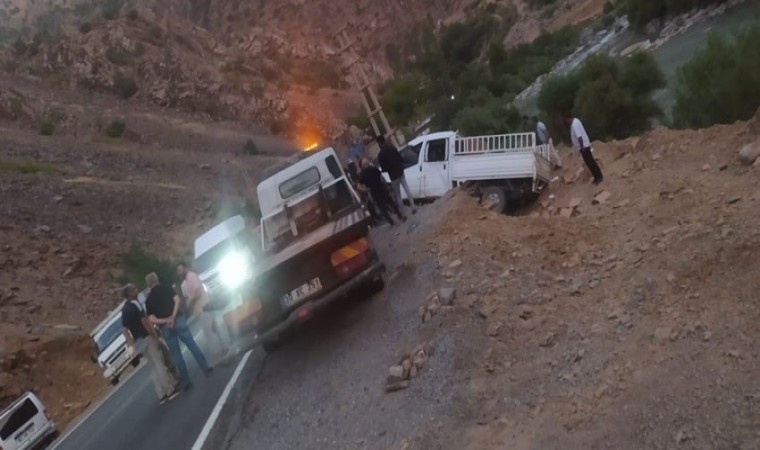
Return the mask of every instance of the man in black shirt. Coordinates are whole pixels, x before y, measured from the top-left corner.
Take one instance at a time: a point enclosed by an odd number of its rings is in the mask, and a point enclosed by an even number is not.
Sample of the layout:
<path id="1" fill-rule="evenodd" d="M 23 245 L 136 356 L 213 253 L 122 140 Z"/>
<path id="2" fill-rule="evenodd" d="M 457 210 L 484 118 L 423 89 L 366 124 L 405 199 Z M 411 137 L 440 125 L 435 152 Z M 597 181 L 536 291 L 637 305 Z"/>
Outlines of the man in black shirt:
<path id="1" fill-rule="evenodd" d="M 400 220 L 406 221 L 406 217 L 401 213 L 397 205 L 391 197 L 381 173 L 379 169 L 371 165 L 370 161 L 366 158 L 361 160 L 362 172 L 359 179 L 359 189 L 370 194 L 374 202 L 389 224 L 394 225 L 389 211 L 393 211 Z"/>
<path id="2" fill-rule="evenodd" d="M 180 391 L 176 388 L 177 381 L 172 372 L 164 355 L 163 345 L 153 326 L 148 321 L 144 306 L 139 302 L 137 288 L 129 283 L 123 290 L 125 302 L 122 308 L 122 332 L 127 342 L 128 347 L 134 352 L 140 351 L 145 355 L 152 370 L 152 377 L 157 395 L 162 403 L 175 397 Z"/>
<path id="3" fill-rule="evenodd" d="M 180 311 L 180 300 L 170 285 L 159 284 L 158 276 L 154 273 L 146 275 L 146 283 L 151 290 L 147 297 L 146 304 L 147 313 L 150 323 L 160 326 L 161 332 L 166 342 L 175 364 L 180 374 L 180 381 L 182 389 L 188 390 L 192 388 L 192 384 L 186 364 L 182 355 L 179 343 L 181 341 L 193 355 L 202 371 L 208 376 L 211 371 L 205 357 L 195 341 L 189 328 L 185 317 Z"/>
<path id="4" fill-rule="evenodd" d="M 398 149 L 387 142 L 384 136 L 380 135 L 376 139 L 380 147 L 380 151 L 378 155 L 378 162 L 383 172 L 387 172 L 391 181 L 391 184 L 397 205 L 400 210 L 403 206 L 401 194 L 401 186 L 405 190 L 409 204 L 413 214 L 416 213 L 414 199 L 404 174 L 404 161 Z"/>

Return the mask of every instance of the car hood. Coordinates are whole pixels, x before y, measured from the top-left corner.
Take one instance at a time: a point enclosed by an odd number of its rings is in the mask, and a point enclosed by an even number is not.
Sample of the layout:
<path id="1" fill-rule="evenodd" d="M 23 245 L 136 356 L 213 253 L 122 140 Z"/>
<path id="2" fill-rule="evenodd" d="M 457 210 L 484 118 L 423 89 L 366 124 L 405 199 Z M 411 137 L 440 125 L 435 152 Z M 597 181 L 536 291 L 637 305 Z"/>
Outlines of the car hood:
<path id="1" fill-rule="evenodd" d="M 123 335 L 119 334 L 98 356 L 98 361 L 102 366 L 106 365 L 106 361 L 115 353 L 122 347 L 126 346 L 126 341 Z"/>

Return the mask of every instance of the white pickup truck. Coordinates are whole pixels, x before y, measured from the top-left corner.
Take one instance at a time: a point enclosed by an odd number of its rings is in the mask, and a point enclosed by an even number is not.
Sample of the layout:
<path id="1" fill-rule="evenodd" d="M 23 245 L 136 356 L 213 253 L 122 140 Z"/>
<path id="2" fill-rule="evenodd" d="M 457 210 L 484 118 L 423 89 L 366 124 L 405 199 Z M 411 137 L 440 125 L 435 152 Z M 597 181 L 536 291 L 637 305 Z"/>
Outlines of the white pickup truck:
<path id="1" fill-rule="evenodd" d="M 560 158 L 552 145 L 536 145 L 535 133 L 525 133 L 468 137 L 458 136 L 456 132 L 446 131 L 421 136 L 412 140 L 400 151 L 405 163 L 405 175 L 413 196 L 422 199 L 439 198 L 450 190 L 466 182 L 473 182 L 478 188 L 482 197 L 492 204 L 492 209 L 502 213 L 511 203 L 533 199 L 550 180 L 552 170 L 561 165 Z"/>

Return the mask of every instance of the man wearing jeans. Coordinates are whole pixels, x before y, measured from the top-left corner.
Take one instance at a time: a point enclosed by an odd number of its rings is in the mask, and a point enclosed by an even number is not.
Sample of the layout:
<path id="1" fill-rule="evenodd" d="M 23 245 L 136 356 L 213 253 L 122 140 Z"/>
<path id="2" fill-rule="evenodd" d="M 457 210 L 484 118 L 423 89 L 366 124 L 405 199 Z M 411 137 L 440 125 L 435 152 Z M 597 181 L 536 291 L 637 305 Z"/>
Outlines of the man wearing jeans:
<path id="1" fill-rule="evenodd" d="M 134 351 L 139 351 L 145 355 L 150 365 L 155 389 L 161 403 L 172 399 L 178 395 L 180 391 L 177 387 L 177 382 L 169 366 L 168 359 L 165 359 L 161 341 L 152 324 L 148 322 L 143 304 L 138 299 L 138 290 L 134 285 L 129 284 L 122 289 L 125 300 L 122 310 L 122 331 L 128 346 Z"/>
<path id="2" fill-rule="evenodd" d="M 573 145 L 579 150 L 584 161 L 594 178 L 594 184 L 598 184 L 602 182 L 604 178 L 602 172 L 593 156 L 589 137 L 581 121 L 577 118 L 573 118 L 569 113 L 565 118 L 566 123 L 570 126 L 571 138 L 572 145 Z"/>
<path id="3" fill-rule="evenodd" d="M 378 155 L 378 160 L 381 170 L 388 173 L 397 205 L 399 210 L 404 207 L 401 195 L 401 186 L 405 190 L 409 204 L 413 214 L 416 213 L 414 199 L 404 174 L 404 162 L 398 150 L 392 145 L 387 143 L 384 136 L 380 135 L 376 139 L 380 147 L 380 151 Z"/>
<path id="4" fill-rule="evenodd" d="M 180 298 L 169 285 L 159 284 L 158 276 L 154 273 L 146 275 L 146 283 L 150 289 L 146 302 L 147 315 L 151 323 L 160 326 L 161 332 L 166 342 L 175 364 L 180 374 L 180 384 L 182 389 L 187 390 L 192 389 L 192 384 L 187 367 L 180 349 L 180 340 L 193 355 L 202 371 L 208 376 L 211 371 L 204 355 L 196 343 L 188 326 L 186 317 L 180 313 Z"/>

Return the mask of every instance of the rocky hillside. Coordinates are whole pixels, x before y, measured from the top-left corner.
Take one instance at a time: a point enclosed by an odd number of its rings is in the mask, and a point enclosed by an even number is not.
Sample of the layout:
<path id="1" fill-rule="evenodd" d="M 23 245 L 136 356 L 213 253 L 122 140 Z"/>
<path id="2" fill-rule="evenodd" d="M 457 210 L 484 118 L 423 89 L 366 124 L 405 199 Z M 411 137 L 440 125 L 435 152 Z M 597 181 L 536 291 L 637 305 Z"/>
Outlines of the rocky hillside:
<path id="1" fill-rule="evenodd" d="M 114 100 L 129 99 L 206 115 L 215 120 L 231 119 L 266 125 L 274 133 L 287 132 L 292 135 L 316 135 L 335 142 L 347 131 L 343 119 L 357 110 L 359 100 L 343 70 L 334 33 L 345 26 L 356 41 L 354 50 L 363 57 L 366 70 L 377 83 L 394 76 L 386 57 L 390 51 L 402 49 L 407 41 L 423 25 L 435 27 L 465 18 L 467 14 L 495 3 L 502 8 L 513 8 L 524 20 L 517 23 L 530 23 L 530 33 L 518 25 L 505 41 L 505 46 L 531 40 L 541 31 L 552 26 L 586 20 L 601 10 L 601 2 L 585 0 L 557 1 L 540 9 L 520 0 L 481 1 L 441 0 L 369 2 L 281 0 L 276 2 L 216 0 L 176 1 L 137 0 L 65 1 L 40 3 L 34 0 L 0 0 L 0 15 L 6 19 L 0 34 L 9 43 L 0 49 L 0 66 L 8 73 L 38 78 L 43 84 L 68 87 L 79 86 L 112 95 Z"/>

